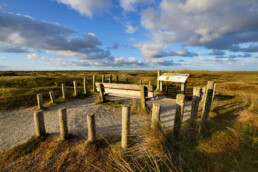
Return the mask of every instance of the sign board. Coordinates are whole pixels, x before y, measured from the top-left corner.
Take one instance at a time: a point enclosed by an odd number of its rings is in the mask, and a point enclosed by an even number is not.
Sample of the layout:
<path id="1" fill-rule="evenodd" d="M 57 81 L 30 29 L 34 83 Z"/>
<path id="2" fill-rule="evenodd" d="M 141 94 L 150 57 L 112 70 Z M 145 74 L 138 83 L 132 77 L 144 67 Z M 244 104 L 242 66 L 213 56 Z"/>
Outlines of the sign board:
<path id="1" fill-rule="evenodd" d="M 189 76 L 189 74 L 183 74 L 169 73 L 165 73 L 161 75 L 161 77 L 160 75 L 158 79 L 161 81 L 168 81 L 172 82 L 185 83 Z"/>

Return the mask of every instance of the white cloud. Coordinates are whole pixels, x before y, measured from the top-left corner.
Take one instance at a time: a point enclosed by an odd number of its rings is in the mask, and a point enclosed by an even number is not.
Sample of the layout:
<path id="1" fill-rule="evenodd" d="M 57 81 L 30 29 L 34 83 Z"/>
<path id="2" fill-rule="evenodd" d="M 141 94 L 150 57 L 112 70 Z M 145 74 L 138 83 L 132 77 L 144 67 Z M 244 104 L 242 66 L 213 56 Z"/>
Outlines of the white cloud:
<path id="1" fill-rule="evenodd" d="M 230 34 L 230 35 L 232 39 L 228 38 L 220 41 L 220 42 L 226 42 L 230 44 L 242 42 L 254 41 L 258 41 L 257 35 L 258 19 L 258 5 L 257 0 L 205 0 L 162 0 L 160 4 L 160 9 L 156 9 L 150 8 L 143 11 L 141 17 L 141 23 L 143 27 L 150 31 L 154 39 L 155 40 L 164 43 L 180 42 L 192 45 L 203 45 L 219 39 Z M 243 34 L 234 37 L 231 36 L 241 33 Z M 248 32 L 251 33 L 244 34 Z"/>
<path id="2" fill-rule="evenodd" d="M 46 53 L 50 53 L 58 56 L 59 57 L 72 57 L 82 59 L 100 59 L 109 58 L 111 55 L 110 51 L 97 47 L 102 44 L 98 39 L 94 33 L 84 33 L 82 37 L 76 34 L 75 30 L 53 23 L 38 21 L 29 17 L 24 16 L 20 14 L 19 15 L 11 13 L 1 13 L 0 18 L 0 31 L 0 51 L 13 53 L 17 53 L 36 52 L 35 48 L 36 49 L 40 49 L 36 51 L 46 51 Z M 28 59 L 32 59 L 34 57 L 28 57 Z M 116 48 L 117 46 L 113 47 Z"/>
<path id="3" fill-rule="evenodd" d="M 146 61 L 147 63 L 151 63 L 155 65 L 155 66 L 159 65 L 157 66 L 176 66 L 180 65 L 180 63 L 176 63 L 172 60 L 167 60 L 163 58 L 158 58 L 154 59 L 147 59 Z"/>
<path id="4" fill-rule="evenodd" d="M 87 17 L 92 17 L 95 13 L 100 14 L 108 10 L 112 5 L 110 1 L 108 0 L 56 0 L 58 3 L 62 3 L 67 5 L 71 8 L 72 8 L 77 11 L 82 15 L 89 16 Z"/>
<path id="5" fill-rule="evenodd" d="M 132 34 L 133 33 L 138 29 L 137 27 L 133 27 L 131 24 L 127 24 L 126 27 L 126 28 L 125 32 L 128 33 Z"/>
<path id="6" fill-rule="evenodd" d="M 0 24 L 0 44 L 15 46 L 19 46 L 36 48 L 50 50 L 61 50 L 80 51 L 84 49 L 91 48 L 96 48 L 101 43 L 96 36 L 91 33 L 84 33 L 83 37 L 79 37 L 78 35 L 75 35 L 76 31 L 72 29 L 52 23 L 40 21 L 35 20 L 22 15 L 18 15 L 9 13 L 2 13 L 0 16 L 0 21 L 2 21 Z"/>
<path id="7" fill-rule="evenodd" d="M 155 43 L 145 42 L 146 43 L 141 43 L 135 44 L 131 47 L 138 49 L 142 52 L 142 55 L 146 58 L 160 58 L 164 57 L 173 56 L 190 57 L 197 56 L 197 54 L 196 53 L 192 53 L 188 51 L 185 49 L 181 49 L 174 51 L 170 50 L 170 45 L 166 44 L 159 43 Z"/>
<path id="8" fill-rule="evenodd" d="M 29 54 L 26 56 L 26 60 L 35 60 L 40 56 L 38 54 L 32 53 L 34 54 Z"/>
<path id="9" fill-rule="evenodd" d="M 162 57 L 167 55 L 167 54 L 164 50 L 165 48 L 165 50 L 170 48 L 170 46 L 166 44 L 162 44 L 146 42 L 145 43 L 141 43 L 135 44 L 131 47 L 141 50 L 142 54 L 145 58 L 149 58 Z"/>

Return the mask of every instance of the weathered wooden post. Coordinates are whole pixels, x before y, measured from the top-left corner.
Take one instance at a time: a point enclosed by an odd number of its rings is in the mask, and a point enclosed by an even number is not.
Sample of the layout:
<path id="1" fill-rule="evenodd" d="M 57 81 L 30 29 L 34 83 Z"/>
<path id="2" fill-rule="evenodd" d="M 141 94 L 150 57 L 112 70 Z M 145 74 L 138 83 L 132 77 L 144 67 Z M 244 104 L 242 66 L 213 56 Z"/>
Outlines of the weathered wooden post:
<path id="1" fill-rule="evenodd" d="M 58 109 L 59 121 L 60 133 L 60 137 L 63 141 L 64 140 L 68 138 L 68 132 L 67 117 L 67 112 L 66 108 L 60 108 L 62 109 Z"/>
<path id="2" fill-rule="evenodd" d="M 128 146 L 129 142 L 128 139 L 129 141 L 130 127 L 130 106 L 126 105 L 123 105 L 122 108 L 122 130 L 121 145 L 123 150 L 125 150 Z"/>
<path id="3" fill-rule="evenodd" d="M 166 85 L 166 93 L 168 93 L 168 85 Z"/>
<path id="4" fill-rule="evenodd" d="M 128 84 L 128 77 L 126 77 L 125 80 L 125 84 Z"/>
<path id="5" fill-rule="evenodd" d="M 151 126 L 153 129 L 159 125 L 160 121 L 160 104 L 153 103 L 155 104 L 153 104 L 152 115 Z"/>
<path id="6" fill-rule="evenodd" d="M 42 93 L 38 94 L 37 93 L 37 97 L 38 109 L 42 109 L 43 107 L 43 98 Z"/>
<path id="7" fill-rule="evenodd" d="M 105 98 L 104 91 L 105 93 L 104 86 L 103 84 L 99 84 L 99 90 L 100 100 L 101 102 L 105 102 Z"/>
<path id="8" fill-rule="evenodd" d="M 55 104 L 55 99 L 54 92 L 52 91 L 50 91 L 49 94 L 51 102 L 51 103 Z"/>
<path id="9" fill-rule="evenodd" d="M 105 75 L 102 75 L 102 83 L 106 82 L 105 81 Z"/>
<path id="10" fill-rule="evenodd" d="M 77 85 L 77 81 L 73 81 L 74 89 L 74 96 L 78 96 L 78 90 Z"/>
<path id="11" fill-rule="evenodd" d="M 146 99 L 148 91 L 146 86 L 141 86 L 141 90 L 140 88 L 141 94 L 141 105 L 142 109 L 146 110 Z"/>
<path id="12" fill-rule="evenodd" d="M 216 93 L 216 83 L 214 83 L 213 91 L 212 100 L 212 104 Z"/>
<path id="13" fill-rule="evenodd" d="M 201 101 L 204 101 L 205 100 L 206 92 L 206 87 L 203 87 L 202 90 L 202 97 Z"/>
<path id="14" fill-rule="evenodd" d="M 159 85 L 160 83 L 159 87 L 160 85 L 160 91 L 163 91 L 163 81 L 160 81 Z"/>
<path id="15" fill-rule="evenodd" d="M 142 85 L 142 80 L 140 80 L 140 85 Z"/>
<path id="16" fill-rule="evenodd" d="M 96 76 L 93 76 L 93 93 L 97 92 L 96 91 Z"/>
<path id="17" fill-rule="evenodd" d="M 157 78 L 157 90 L 160 90 L 160 84 L 159 77 L 161 73 L 160 69 L 159 71 L 158 69 Z"/>
<path id="18" fill-rule="evenodd" d="M 96 139 L 96 129 L 95 118 L 95 114 L 89 114 L 87 115 L 88 131 L 88 142 L 94 142 Z"/>
<path id="19" fill-rule="evenodd" d="M 185 94 L 186 88 L 186 81 L 185 83 L 181 83 L 181 94 Z"/>
<path id="20" fill-rule="evenodd" d="M 38 137 L 46 135 L 45 125 L 43 111 L 42 110 L 34 112 L 34 120 L 35 128 L 36 136 L 38 136 Z"/>
<path id="21" fill-rule="evenodd" d="M 112 75 L 110 75 L 109 78 L 109 83 L 112 83 Z"/>
<path id="22" fill-rule="evenodd" d="M 84 90 L 84 94 L 87 94 L 88 90 L 87 89 L 87 78 L 85 78 L 87 77 L 83 78 L 83 84 Z"/>
<path id="23" fill-rule="evenodd" d="M 202 121 L 204 121 L 208 120 L 209 114 L 211 108 L 212 102 L 212 98 L 214 85 L 214 81 L 208 81 L 207 86 L 205 97 L 205 99 L 203 107 L 202 117 Z"/>
<path id="24" fill-rule="evenodd" d="M 176 99 L 176 111 L 175 115 L 174 124 L 173 133 L 176 140 L 177 138 L 177 141 L 180 137 L 181 133 L 180 134 L 181 130 L 182 123 L 184 111 L 185 99 L 185 95 L 183 94 L 177 94 Z"/>
<path id="25" fill-rule="evenodd" d="M 65 84 L 62 84 L 62 89 L 63 99 L 67 99 L 66 93 L 66 89 Z"/>
<path id="26" fill-rule="evenodd" d="M 116 83 L 119 83 L 119 76 L 116 76 Z"/>
<path id="27" fill-rule="evenodd" d="M 151 81 L 149 81 L 149 86 L 151 86 Z"/>
<path id="28" fill-rule="evenodd" d="M 199 105 L 200 97 L 201 90 L 200 87 L 194 87 L 193 90 L 192 105 L 190 118 L 192 121 L 197 119 L 198 109 Z"/>

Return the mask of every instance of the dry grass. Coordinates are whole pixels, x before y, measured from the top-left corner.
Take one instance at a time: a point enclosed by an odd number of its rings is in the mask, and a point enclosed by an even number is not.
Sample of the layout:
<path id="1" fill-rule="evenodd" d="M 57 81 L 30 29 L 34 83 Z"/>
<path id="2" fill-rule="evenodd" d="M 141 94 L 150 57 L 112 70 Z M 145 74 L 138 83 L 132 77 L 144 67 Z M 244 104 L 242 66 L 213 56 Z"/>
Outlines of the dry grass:
<path id="1" fill-rule="evenodd" d="M 136 136 L 131 136 L 131 145 L 126 153 L 121 152 L 120 140 L 120 136 L 108 136 L 104 138 L 100 138 L 97 143 L 85 147 L 85 140 L 74 137 L 64 142 L 53 136 L 40 140 L 33 138 L 21 145 L 5 152 L 0 155 L 0 171 L 6 171 L 10 170 L 15 171 L 248 171 L 252 172 L 257 170 L 258 144 L 258 116 L 257 118 L 258 110 L 258 72 L 200 71 L 176 71 L 183 73 L 190 73 L 191 77 L 189 79 L 186 92 L 187 100 L 191 100 L 192 91 L 192 87 L 197 86 L 203 87 L 209 80 L 214 80 L 217 84 L 216 95 L 209 121 L 202 126 L 200 122 L 201 106 L 198 115 L 198 119 L 196 123 L 185 122 L 182 129 L 182 139 L 178 141 L 174 140 L 172 134 L 171 130 L 165 131 L 160 127 L 153 129 L 150 128 L 150 123 L 146 122 Z M 0 77 L 0 82 L 3 78 L 8 84 L 1 82 L 2 89 L 0 92 L 1 106 L 7 106 L 7 109 L 12 109 L 15 101 L 7 98 L 12 96 L 14 92 L 24 98 L 18 101 L 24 101 L 26 98 L 24 90 L 29 90 L 31 95 L 35 96 L 38 88 L 31 89 L 9 85 L 13 82 L 6 81 L 14 76 L 14 82 L 17 86 L 18 80 L 26 80 L 32 77 L 38 77 L 45 79 L 49 77 L 66 77 L 67 84 L 76 79 L 71 76 L 76 74 L 79 78 L 85 76 L 108 74 L 111 72 L 103 71 L 101 72 L 36 72 L 26 73 L 22 72 L 6 73 Z M 152 71 L 150 72 L 142 72 L 120 73 L 113 71 L 112 75 L 119 75 L 121 80 L 127 76 L 130 83 L 137 83 L 140 78 L 146 77 L 143 81 L 147 84 L 149 79 L 152 83 L 156 82 L 156 73 Z M 141 111 L 136 101 L 132 103 L 132 114 L 144 114 L 148 117 L 148 113 Z M 176 89 L 175 85 L 169 84 L 169 97 L 174 97 L 180 90 Z M 121 108 L 122 102 L 109 102 L 102 104 L 107 105 L 113 108 Z M 46 90 L 55 88 L 59 89 L 59 86 L 55 86 L 53 81 L 52 85 L 47 85 L 43 87 Z M 28 103 L 27 106 L 35 105 Z M 18 103 L 18 107 L 23 107 Z"/>

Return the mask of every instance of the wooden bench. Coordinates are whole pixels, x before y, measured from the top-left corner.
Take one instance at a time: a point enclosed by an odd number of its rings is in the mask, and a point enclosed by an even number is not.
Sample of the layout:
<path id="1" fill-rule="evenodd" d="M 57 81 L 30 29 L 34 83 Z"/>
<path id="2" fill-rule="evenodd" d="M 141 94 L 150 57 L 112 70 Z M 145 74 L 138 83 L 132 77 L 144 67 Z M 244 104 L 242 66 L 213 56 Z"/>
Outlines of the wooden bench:
<path id="1" fill-rule="evenodd" d="M 146 100 L 150 99 L 154 99 L 154 91 L 153 86 L 145 85 L 138 85 L 124 84 L 106 83 L 96 83 L 96 87 L 98 92 L 99 90 L 99 84 L 103 84 L 104 85 L 105 95 L 119 96 L 122 97 L 139 98 L 141 97 L 141 93 L 140 90 L 141 86 L 145 86 L 147 89 L 147 95 Z"/>

